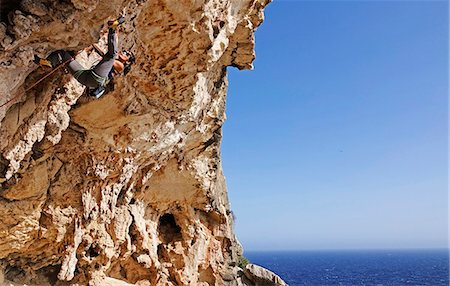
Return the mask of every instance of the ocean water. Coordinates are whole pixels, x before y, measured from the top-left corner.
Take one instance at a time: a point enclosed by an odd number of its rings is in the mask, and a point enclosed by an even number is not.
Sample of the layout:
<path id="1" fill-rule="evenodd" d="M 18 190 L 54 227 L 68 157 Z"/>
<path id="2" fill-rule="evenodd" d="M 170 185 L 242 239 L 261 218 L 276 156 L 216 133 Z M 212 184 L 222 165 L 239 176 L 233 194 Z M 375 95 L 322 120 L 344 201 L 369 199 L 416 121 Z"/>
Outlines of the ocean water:
<path id="1" fill-rule="evenodd" d="M 448 250 L 387 250 L 351 251 L 307 251 L 285 252 L 245 252 L 245 256 L 253 263 L 266 267 L 276 273 L 291 286 L 302 285 L 375 285 L 380 286 L 388 285 L 392 286 L 413 285 L 449 286 L 449 261 Z"/>

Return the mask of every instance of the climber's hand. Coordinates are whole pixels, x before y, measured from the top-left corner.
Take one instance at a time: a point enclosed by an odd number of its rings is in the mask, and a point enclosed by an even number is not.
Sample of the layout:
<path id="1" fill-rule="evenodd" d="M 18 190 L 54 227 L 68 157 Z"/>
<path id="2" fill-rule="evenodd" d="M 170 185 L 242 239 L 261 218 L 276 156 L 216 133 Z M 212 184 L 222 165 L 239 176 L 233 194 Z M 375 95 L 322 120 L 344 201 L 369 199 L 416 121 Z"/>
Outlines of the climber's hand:
<path id="1" fill-rule="evenodd" d="M 108 27 L 112 29 L 116 29 L 125 22 L 125 17 L 121 15 L 121 16 L 116 19 L 112 20 L 109 20 L 108 23 Z"/>

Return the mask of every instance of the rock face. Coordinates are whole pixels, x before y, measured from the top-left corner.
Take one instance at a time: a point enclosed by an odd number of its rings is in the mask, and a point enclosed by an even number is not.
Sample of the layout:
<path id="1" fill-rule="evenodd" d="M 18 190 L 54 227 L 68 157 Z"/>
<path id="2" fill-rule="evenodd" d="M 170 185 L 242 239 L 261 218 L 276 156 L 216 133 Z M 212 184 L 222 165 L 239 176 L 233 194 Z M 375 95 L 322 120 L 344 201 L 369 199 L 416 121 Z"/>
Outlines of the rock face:
<path id="1" fill-rule="evenodd" d="M 2 2 L 2 21 L 0 25 L 0 218 L 0 258 L 5 280 L 14 285 L 169 285 L 252 285 L 240 278 L 237 262 L 242 251 L 233 231 L 233 219 L 227 195 L 220 157 L 221 127 L 225 119 L 225 104 L 227 85 L 226 66 L 250 69 L 254 58 L 254 32 L 263 19 L 263 10 L 270 0 L 69 0 L 37 0 L 7 1 Z M 121 47 L 132 52 L 137 58 L 128 76 L 114 79 L 108 94 L 97 100 L 85 102 L 84 87 L 60 69 L 34 86 L 49 71 L 32 64 L 33 53 L 44 57 L 56 49 L 68 49 L 78 52 L 77 59 L 87 67 L 95 64 L 99 56 L 85 48 L 96 42 L 105 46 L 105 21 L 123 12 L 127 20 L 119 36 Z"/>
<path id="2" fill-rule="evenodd" d="M 251 281 L 256 285 L 273 286 L 287 286 L 287 284 L 278 276 L 272 272 L 264 268 L 254 264 L 247 264 L 244 271 L 244 275 Z"/>

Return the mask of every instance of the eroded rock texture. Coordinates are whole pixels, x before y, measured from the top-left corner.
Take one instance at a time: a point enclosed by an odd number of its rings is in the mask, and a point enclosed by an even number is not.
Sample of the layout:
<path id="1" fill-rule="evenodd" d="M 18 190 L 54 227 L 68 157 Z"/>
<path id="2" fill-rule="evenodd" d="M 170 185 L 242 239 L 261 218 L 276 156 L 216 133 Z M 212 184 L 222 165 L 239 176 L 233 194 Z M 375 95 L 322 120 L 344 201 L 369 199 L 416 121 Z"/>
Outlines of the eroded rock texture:
<path id="1" fill-rule="evenodd" d="M 233 231 L 233 222 L 220 161 L 221 127 L 225 119 L 225 104 L 227 84 L 226 67 L 251 68 L 254 57 L 253 33 L 263 19 L 263 9 L 269 0 L 59 0 L 23 0 L 19 1 L 2 1 L 2 22 L 0 26 L 0 152 L 0 257 L 5 279 L 14 283 L 37 285 L 237 285 L 253 283 L 243 278 L 236 262 L 242 251 Z M 54 50 L 63 48 L 79 52 L 77 59 L 88 67 L 98 61 L 98 55 L 85 49 L 95 42 L 105 45 L 105 21 L 124 11 L 127 20 L 120 34 L 121 47 L 134 53 L 136 61 L 128 75 L 114 80 L 113 90 L 98 100 L 85 102 L 84 87 L 61 69 L 30 89 L 35 82 L 49 72 L 32 63 L 33 53 L 44 57 Z"/>

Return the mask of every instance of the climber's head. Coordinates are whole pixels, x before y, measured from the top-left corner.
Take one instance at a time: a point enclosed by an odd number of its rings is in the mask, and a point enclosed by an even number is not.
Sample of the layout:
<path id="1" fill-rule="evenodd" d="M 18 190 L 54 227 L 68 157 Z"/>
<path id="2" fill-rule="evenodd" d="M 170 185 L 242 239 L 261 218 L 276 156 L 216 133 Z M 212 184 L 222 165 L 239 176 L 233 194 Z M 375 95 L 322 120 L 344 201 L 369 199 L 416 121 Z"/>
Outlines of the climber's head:
<path id="1" fill-rule="evenodd" d="M 119 52 L 118 57 L 114 62 L 113 67 L 114 75 L 119 75 L 123 73 L 125 75 L 130 71 L 131 67 L 131 66 L 134 62 L 134 57 L 131 52 L 124 50 L 126 51 Z"/>
<path id="2" fill-rule="evenodd" d="M 119 60 L 115 60 L 113 64 L 113 69 L 114 75 L 119 75 L 123 73 L 124 69 L 124 64 Z"/>

